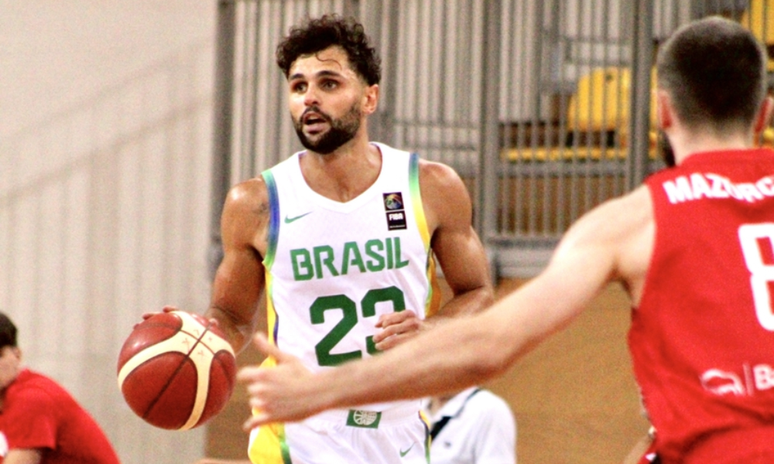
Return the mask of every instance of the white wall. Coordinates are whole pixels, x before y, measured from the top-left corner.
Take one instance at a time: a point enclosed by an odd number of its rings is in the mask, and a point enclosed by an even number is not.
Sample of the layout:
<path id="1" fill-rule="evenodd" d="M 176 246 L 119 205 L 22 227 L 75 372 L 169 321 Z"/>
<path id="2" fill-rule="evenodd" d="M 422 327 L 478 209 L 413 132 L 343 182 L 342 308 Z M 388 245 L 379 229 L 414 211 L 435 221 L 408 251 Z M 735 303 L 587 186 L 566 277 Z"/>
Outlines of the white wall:
<path id="1" fill-rule="evenodd" d="M 115 382 L 116 357 L 121 344 L 143 312 L 159 310 L 166 303 L 201 312 L 210 298 L 206 259 L 209 218 L 211 127 L 216 1 L 197 0 L 0 0 L 0 308 L 17 322 L 26 364 L 59 380 L 102 424 L 125 464 L 191 463 L 202 454 L 204 431 L 168 432 L 153 428 L 134 416 L 122 399 Z"/>

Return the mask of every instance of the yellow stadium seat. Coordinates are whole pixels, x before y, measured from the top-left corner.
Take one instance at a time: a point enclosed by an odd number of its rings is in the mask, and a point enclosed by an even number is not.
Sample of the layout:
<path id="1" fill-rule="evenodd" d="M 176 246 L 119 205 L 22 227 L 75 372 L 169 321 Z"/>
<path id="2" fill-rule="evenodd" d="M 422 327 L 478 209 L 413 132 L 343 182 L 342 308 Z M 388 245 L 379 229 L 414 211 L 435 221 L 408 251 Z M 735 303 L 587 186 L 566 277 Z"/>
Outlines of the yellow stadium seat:
<path id="1" fill-rule="evenodd" d="M 570 97 L 567 112 L 567 128 L 568 134 L 580 133 L 591 136 L 591 140 L 605 140 L 600 134 L 615 132 L 621 146 L 604 146 L 600 143 L 581 143 L 576 146 L 560 146 L 509 148 L 503 149 L 502 158 L 512 161 L 565 161 L 575 159 L 584 160 L 625 159 L 627 151 L 631 89 L 631 72 L 629 68 L 621 67 L 596 68 L 579 79 L 575 93 Z M 652 160 L 656 158 L 657 136 L 656 100 L 654 91 L 656 84 L 656 70 L 654 66 L 651 71 L 649 155 Z"/>
<path id="2" fill-rule="evenodd" d="M 741 14 L 740 23 L 749 30 L 760 40 L 767 45 L 774 45 L 774 0 L 750 0 L 749 7 Z"/>
<path id="3" fill-rule="evenodd" d="M 774 148 L 774 128 L 768 127 L 767 126 L 759 136 L 759 145 L 765 147 Z"/>
<path id="4" fill-rule="evenodd" d="M 568 129 L 588 132 L 611 131 L 621 127 L 621 121 L 628 121 L 628 103 L 630 92 L 630 72 L 629 68 L 610 67 L 595 69 L 580 78 L 577 84 L 577 91 L 570 97 L 567 116 Z"/>
<path id="5" fill-rule="evenodd" d="M 774 0 L 750 0 L 749 6 L 742 14 L 740 21 L 743 27 L 747 28 L 760 40 L 767 46 L 774 46 Z M 774 61 L 770 56 L 767 67 L 768 71 L 774 71 Z"/>

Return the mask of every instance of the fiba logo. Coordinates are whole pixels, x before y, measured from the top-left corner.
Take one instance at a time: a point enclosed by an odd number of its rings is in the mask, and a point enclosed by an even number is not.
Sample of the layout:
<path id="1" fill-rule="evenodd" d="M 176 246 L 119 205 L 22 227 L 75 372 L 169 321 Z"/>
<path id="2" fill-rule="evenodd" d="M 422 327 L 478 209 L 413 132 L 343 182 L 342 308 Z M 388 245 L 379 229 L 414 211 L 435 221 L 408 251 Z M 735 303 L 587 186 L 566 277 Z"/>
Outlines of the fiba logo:
<path id="1" fill-rule="evenodd" d="M 385 209 L 389 211 L 399 210 L 403 208 L 403 204 L 402 197 L 401 193 L 391 193 L 387 194 L 384 194 L 384 199 Z"/>
<path id="2" fill-rule="evenodd" d="M 393 192 L 391 193 L 383 193 L 383 198 L 387 221 L 388 230 L 398 230 L 407 228 L 406 218 L 404 208 L 404 204 L 401 192 Z"/>

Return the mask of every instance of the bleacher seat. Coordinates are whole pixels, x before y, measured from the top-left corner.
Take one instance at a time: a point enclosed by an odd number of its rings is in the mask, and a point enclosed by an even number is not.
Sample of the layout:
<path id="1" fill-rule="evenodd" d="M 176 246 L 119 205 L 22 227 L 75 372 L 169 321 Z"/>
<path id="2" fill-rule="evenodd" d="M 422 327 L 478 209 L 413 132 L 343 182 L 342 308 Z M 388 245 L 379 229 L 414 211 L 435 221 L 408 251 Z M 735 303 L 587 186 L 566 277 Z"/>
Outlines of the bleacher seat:
<path id="1" fill-rule="evenodd" d="M 512 161 L 550 161 L 579 159 L 583 160 L 622 159 L 626 157 L 628 139 L 631 84 L 631 70 L 626 67 L 606 67 L 593 69 L 578 80 L 575 91 L 569 99 L 566 117 L 567 143 L 563 146 L 531 148 L 510 147 L 504 150 L 503 156 Z M 650 113 L 651 127 L 650 134 L 650 157 L 655 158 L 656 132 L 655 98 L 652 93 L 650 101 Z M 655 86 L 655 67 L 652 72 L 651 81 Z"/>
<path id="2" fill-rule="evenodd" d="M 629 69 L 620 67 L 594 68 L 590 73 L 583 76 L 578 80 L 576 92 L 570 97 L 567 115 L 567 129 L 573 131 L 594 132 L 613 131 L 620 127 L 620 122 L 628 120 L 629 112 L 628 103 L 631 78 Z"/>
<path id="3" fill-rule="evenodd" d="M 768 47 L 774 47 L 774 0 L 750 0 L 748 8 L 741 14 L 740 23 L 751 32 Z M 774 60 L 770 55 L 767 68 L 769 72 L 774 71 Z"/>

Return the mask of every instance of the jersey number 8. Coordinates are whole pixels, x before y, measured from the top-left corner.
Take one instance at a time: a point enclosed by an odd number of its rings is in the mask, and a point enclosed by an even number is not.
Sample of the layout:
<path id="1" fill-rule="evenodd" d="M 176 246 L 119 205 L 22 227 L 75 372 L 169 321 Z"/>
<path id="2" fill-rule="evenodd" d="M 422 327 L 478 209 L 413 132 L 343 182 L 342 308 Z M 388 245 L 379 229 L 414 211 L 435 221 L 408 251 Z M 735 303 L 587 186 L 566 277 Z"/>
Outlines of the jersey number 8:
<path id="1" fill-rule="evenodd" d="M 759 246 L 759 240 L 767 239 L 774 250 L 774 223 L 763 223 L 761 224 L 746 224 L 739 227 L 738 234 L 746 265 L 751 275 L 750 280 L 756 314 L 759 321 L 763 328 L 769 331 L 774 331 L 774 312 L 769 284 L 774 283 L 774 263 L 764 263 L 764 257 Z"/>

